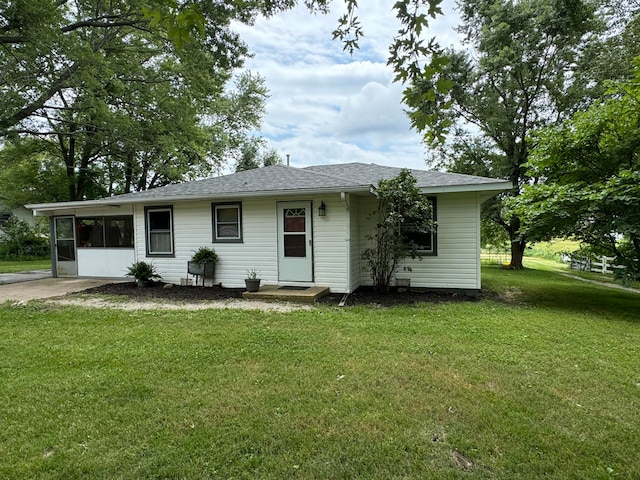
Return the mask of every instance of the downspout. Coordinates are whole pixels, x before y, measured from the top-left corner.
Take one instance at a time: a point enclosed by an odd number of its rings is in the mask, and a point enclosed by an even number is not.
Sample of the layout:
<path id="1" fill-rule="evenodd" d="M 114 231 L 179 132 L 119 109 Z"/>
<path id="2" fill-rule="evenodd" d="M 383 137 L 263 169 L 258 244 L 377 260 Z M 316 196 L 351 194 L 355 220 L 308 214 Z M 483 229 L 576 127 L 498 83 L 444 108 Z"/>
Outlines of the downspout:
<path id="1" fill-rule="evenodd" d="M 350 293 L 352 289 L 351 268 L 351 218 L 349 206 L 347 199 L 347 194 L 344 192 L 340 192 L 340 198 L 347 214 L 348 222 L 346 222 L 346 230 L 347 228 L 346 237 L 347 246 L 346 250 L 347 254 L 346 271 L 347 278 L 346 289 L 347 290 L 346 294 Z M 343 299 L 346 301 L 346 298 Z"/>
<path id="2" fill-rule="evenodd" d="M 341 200 L 346 210 L 348 211 L 350 210 L 349 205 L 347 199 L 347 194 L 344 192 L 340 192 L 340 194 Z"/>

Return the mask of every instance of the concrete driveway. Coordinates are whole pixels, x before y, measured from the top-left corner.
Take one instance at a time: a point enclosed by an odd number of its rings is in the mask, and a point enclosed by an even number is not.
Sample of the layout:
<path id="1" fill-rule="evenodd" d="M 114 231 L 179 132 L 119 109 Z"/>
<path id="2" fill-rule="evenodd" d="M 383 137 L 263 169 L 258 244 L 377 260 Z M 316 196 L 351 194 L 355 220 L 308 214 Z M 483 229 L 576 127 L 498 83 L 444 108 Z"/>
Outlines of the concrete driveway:
<path id="1" fill-rule="evenodd" d="M 48 273 L 48 276 L 43 278 L 42 270 L 39 275 L 33 275 L 31 271 L 20 274 L 0 274 L 0 304 L 8 301 L 19 302 L 56 297 L 109 283 L 127 280 L 113 279 L 87 278 L 51 278 L 51 271 L 43 271 Z"/>

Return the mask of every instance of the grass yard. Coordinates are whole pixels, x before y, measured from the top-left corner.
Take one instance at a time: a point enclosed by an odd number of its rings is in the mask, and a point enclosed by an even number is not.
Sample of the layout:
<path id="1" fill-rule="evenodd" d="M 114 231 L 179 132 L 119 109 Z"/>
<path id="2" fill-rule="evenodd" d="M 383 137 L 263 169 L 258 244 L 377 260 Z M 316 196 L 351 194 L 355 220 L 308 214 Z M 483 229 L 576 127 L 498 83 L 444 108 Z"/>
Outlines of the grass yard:
<path id="1" fill-rule="evenodd" d="M 45 269 L 51 269 L 51 259 L 39 259 L 37 260 L 0 260 L 0 274 L 5 273 L 9 273 Z"/>
<path id="2" fill-rule="evenodd" d="M 225 310 L 162 312 L 72 308 L 33 303 L 26 307 L 0 306 L 0 478 L 61 479 L 219 478 L 248 479 L 457 479 L 638 479 L 640 470 L 640 295 L 579 282 L 544 270 L 507 271 L 483 266 L 485 285 L 495 292 L 495 299 L 400 308 L 320 308 L 287 314 Z"/>

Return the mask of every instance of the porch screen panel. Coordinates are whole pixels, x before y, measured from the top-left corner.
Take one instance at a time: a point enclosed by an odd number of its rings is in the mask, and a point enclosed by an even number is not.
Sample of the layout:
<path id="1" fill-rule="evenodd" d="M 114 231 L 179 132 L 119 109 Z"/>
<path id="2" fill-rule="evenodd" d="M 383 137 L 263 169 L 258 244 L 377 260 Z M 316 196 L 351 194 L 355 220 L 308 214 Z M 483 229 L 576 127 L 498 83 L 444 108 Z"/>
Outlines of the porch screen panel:
<path id="1" fill-rule="evenodd" d="M 306 248 L 307 238 L 305 226 L 306 214 L 306 208 L 284 209 L 284 220 L 283 224 L 284 228 L 283 234 L 284 234 L 283 244 L 285 257 L 306 257 Z"/>

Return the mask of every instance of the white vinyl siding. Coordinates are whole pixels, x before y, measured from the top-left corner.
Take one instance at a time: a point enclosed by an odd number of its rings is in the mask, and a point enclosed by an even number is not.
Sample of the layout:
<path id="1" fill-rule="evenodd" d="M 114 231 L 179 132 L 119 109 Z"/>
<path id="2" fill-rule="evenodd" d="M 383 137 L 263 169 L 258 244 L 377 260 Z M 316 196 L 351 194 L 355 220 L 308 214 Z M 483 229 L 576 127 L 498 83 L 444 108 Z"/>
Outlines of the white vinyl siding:
<path id="1" fill-rule="evenodd" d="M 175 203 L 173 207 L 174 225 L 175 258 L 149 258 L 161 274 L 165 282 L 179 283 L 181 278 L 186 278 L 187 263 L 198 248 L 205 246 L 213 248 L 219 257 L 216 264 L 214 281 L 226 287 L 243 287 L 246 270 L 253 268 L 259 271 L 263 284 L 273 284 L 277 282 L 277 263 L 275 209 L 275 201 L 255 200 L 243 200 L 243 243 L 212 243 L 211 201 Z M 144 245 L 137 244 L 138 256 L 145 257 Z M 144 229 L 144 225 L 138 225 L 138 229 Z M 142 207 L 138 207 L 138 211 L 142 214 Z"/>
<path id="2" fill-rule="evenodd" d="M 350 271 L 350 291 L 352 292 L 358 288 L 362 283 L 361 260 L 362 253 L 360 247 L 360 225 L 359 218 L 360 202 L 359 197 L 354 196 L 350 196 L 348 200 L 350 211 L 350 249 L 349 253 Z"/>
<path id="3" fill-rule="evenodd" d="M 314 198 L 313 202 L 314 212 L 314 262 L 315 284 L 321 286 L 329 286 L 334 293 L 345 293 L 348 288 L 348 272 L 349 268 L 348 249 L 350 240 L 349 235 L 349 214 L 341 200 L 339 194 L 331 194 Z M 322 200 L 326 206 L 326 216 L 318 217 L 318 207 Z"/>
<path id="4" fill-rule="evenodd" d="M 230 288 L 243 288 L 246 271 L 253 268 L 258 270 L 263 285 L 278 285 L 278 278 L 276 205 L 278 201 L 305 200 L 313 202 L 313 233 L 314 285 L 327 286 L 334 292 L 341 293 L 346 291 L 348 263 L 347 253 L 348 233 L 348 213 L 341 201 L 338 193 L 320 197 L 287 199 L 274 197 L 242 200 L 242 215 L 243 243 L 212 243 L 211 238 L 212 227 L 211 202 L 195 202 L 175 203 L 173 207 L 175 258 L 150 257 L 146 259 L 154 264 L 166 282 L 179 283 L 181 278 L 186 277 L 187 263 L 195 250 L 202 246 L 213 247 L 218 255 L 214 281 Z M 136 235 L 144 234 L 144 208 L 140 205 L 137 209 Z M 321 200 L 325 202 L 328 214 L 319 218 L 317 210 Z M 144 245 L 138 241 L 136 248 L 139 259 L 144 259 L 146 254 Z"/>
<path id="5" fill-rule="evenodd" d="M 437 196 L 438 219 L 437 238 L 438 246 L 437 256 L 425 256 L 415 260 L 408 259 L 403 262 L 397 273 L 396 278 L 411 279 L 411 287 L 459 289 L 479 289 L 481 285 L 479 262 L 479 244 L 480 240 L 479 217 L 479 203 L 476 192 L 466 193 L 442 194 Z M 375 220 L 367 220 L 367 216 L 376 207 L 374 199 L 362 202 L 360 215 L 361 225 L 368 225 L 367 229 L 362 229 L 360 236 L 363 249 L 370 245 L 370 241 L 365 238 L 366 232 L 373 228 Z M 363 273 L 362 284 L 371 285 L 371 279 L 363 261 L 362 266 Z M 410 267 L 412 271 L 407 271 L 402 267 Z"/>
<path id="6" fill-rule="evenodd" d="M 259 270 L 263 285 L 278 285 L 276 205 L 278 201 L 311 201 L 313 208 L 313 239 L 314 285 L 327 286 L 335 293 L 351 292 L 360 285 L 371 285 L 371 278 L 361 257 L 362 250 L 371 243 L 366 238 L 376 221 L 368 218 L 375 205 L 374 196 L 347 196 L 348 210 L 337 193 L 311 197 L 273 197 L 242 200 L 243 243 L 212 243 L 212 226 L 211 201 L 175 203 L 173 207 L 175 258 L 151 257 L 146 260 L 154 263 L 166 282 L 177 283 L 186 276 L 187 262 L 200 246 L 213 247 L 219 256 L 214 281 L 226 287 L 243 287 L 247 269 Z M 438 255 L 423 257 L 419 260 L 405 262 L 405 266 L 410 266 L 412 271 L 399 270 L 397 278 L 410 278 L 412 287 L 464 289 L 480 289 L 479 244 L 479 201 L 475 193 L 438 194 Z M 144 206 L 136 208 L 136 259 L 145 259 L 144 235 Z M 318 217 L 318 208 L 322 200 L 328 211 L 325 217 Z"/>

